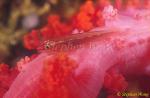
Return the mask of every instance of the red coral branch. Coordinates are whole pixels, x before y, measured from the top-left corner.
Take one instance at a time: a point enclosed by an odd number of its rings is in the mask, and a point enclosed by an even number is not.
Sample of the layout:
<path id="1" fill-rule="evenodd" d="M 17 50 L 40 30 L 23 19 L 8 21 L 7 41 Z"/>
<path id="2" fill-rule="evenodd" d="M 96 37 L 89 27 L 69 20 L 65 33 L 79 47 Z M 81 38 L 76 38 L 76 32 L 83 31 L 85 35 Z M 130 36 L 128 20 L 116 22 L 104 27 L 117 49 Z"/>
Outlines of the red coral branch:
<path id="1" fill-rule="evenodd" d="M 2 98 L 3 96 L 8 90 L 10 86 L 18 74 L 18 70 L 15 68 L 9 68 L 8 65 L 4 64 L 0 64 L 0 97 Z"/>

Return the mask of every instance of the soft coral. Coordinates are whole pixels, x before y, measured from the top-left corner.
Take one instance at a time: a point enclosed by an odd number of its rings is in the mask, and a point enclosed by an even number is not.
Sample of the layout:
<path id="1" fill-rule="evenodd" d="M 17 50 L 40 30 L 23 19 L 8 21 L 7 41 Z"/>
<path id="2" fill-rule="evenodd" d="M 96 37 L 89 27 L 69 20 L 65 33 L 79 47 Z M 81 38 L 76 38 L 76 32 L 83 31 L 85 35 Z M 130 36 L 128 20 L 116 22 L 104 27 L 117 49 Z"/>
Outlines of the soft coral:
<path id="1" fill-rule="evenodd" d="M 3 96 L 8 90 L 10 86 L 18 74 L 19 73 L 17 69 L 15 68 L 9 68 L 8 65 L 4 64 L 0 64 L 0 97 L 2 98 Z"/>

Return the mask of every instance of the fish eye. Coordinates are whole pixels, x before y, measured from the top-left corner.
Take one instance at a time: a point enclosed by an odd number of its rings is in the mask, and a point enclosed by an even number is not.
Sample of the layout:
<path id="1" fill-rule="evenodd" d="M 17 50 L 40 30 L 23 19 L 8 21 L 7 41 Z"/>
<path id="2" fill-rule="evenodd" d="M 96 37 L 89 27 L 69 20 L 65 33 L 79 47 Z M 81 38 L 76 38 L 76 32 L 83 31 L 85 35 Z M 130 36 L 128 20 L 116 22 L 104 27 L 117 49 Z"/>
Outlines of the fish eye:
<path id="1" fill-rule="evenodd" d="M 45 45 L 45 49 L 49 49 L 50 47 L 50 45 Z"/>
<path id="2" fill-rule="evenodd" d="M 55 42 L 51 41 L 47 42 L 45 45 L 45 49 L 49 49 L 55 45 Z"/>

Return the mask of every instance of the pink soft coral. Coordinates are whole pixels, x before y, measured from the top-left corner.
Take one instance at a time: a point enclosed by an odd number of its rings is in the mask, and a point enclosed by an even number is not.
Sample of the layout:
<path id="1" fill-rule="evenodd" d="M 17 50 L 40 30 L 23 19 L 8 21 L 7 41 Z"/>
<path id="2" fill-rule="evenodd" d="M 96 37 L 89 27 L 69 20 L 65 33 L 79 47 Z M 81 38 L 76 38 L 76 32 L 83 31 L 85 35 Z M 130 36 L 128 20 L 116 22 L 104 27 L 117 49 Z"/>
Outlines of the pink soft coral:
<path id="1" fill-rule="evenodd" d="M 117 30 L 111 33 L 96 37 L 96 39 L 92 38 L 92 42 L 96 42 L 96 46 L 91 48 L 85 47 L 90 43 L 89 40 L 84 40 L 84 47 L 78 49 L 73 51 L 68 51 L 64 54 L 55 53 L 53 54 L 49 51 L 44 50 L 44 52 L 40 53 L 36 58 L 29 62 L 20 65 L 27 66 L 22 70 L 18 76 L 14 81 L 10 88 L 5 95 L 4 98 L 11 98 L 13 95 L 13 98 L 60 98 L 60 96 L 63 98 L 96 98 L 98 95 L 102 87 L 104 87 L 108 93 L 108 98 L 122 98 L 122 96 L 116 96 L 117 91 L 125 91 L 127 88 L 127 84 L 128 84 L 124 75 L 128 76 L 133 75 L 141 75 L 150 74 L 149 66 L 150 62 L 150 38 L 149 29 L 147 27 L 149 23 L 147 19 L 143 18 L 144 22 L 138 21 L 132 17 L 138 14 L 136 12 L 139 6 L 138 2 L 128 0 L 124 8 L 121 4 L 123 1 L 116 1 L 116 6 L 120 9 L 127 8 L 123 14 L 119 14 L 116 18 L 109 17 L 113 20 L 105 22 L 107 28 L 114 28 Z M 26 48 L 30 49 L 34 49 L 38 46 L 40 41 L 49 39 L 52 37 L 67 35 L 71 34 L 71 30 L 75 28 L 79 30 L 88 31 L 98 26 L 104 26 L 103 12 L 101 10 L 104 6 L 109 5 L 108 7 L 111 7 L 111 11 L 114 11 L 110 4 L 109 0 L 98 0 L 104 4 L 98 5 L 98 8 L 94 8 L 93 2 L 88 0 L 80 9 L 80 12 L 76 16 L 76 17 L 71 25 L 61 22 L 60 21 L 60 17 L 56 16 L 50 16 L 48 20 L 48 24 L 40 30 L 36 30 L 29 34 L 25 36 L 25 40 L 24 38 Z M 113 71 L 109 69 L 112 67 L 115 69 L 119 70 L 119 73 Z M 136 13 L 131 13 L 133 9 Z M 109 14 L 109 12 L 105 14 Z M 144 3 L 145 6 L 145 0 Z M 89 10 L 86 9 L 89 8 Z"/>
<path id="2" fill-rule="evenodd" d="M 149 65 L 150 53 L 149 48 L 150 40 L 149 42 L 150 35 L 147 33 L 141 33 L 140 32 L 138 36 L 134 36 L 138 33 L 129 32 L 127 33 L 120 33 L 118 32 L 110 34 L 98 38 L 93 42 L 97 43 L 97 46 L 90 48 L 85 47 L 72 51 L 68 52 L 67 56 L 63 55 L 57 56 L 56 54 L 42 53 L 32 61 L 26 64 L 26 68 L 20 73 L 11 86 L 10 90 L 5 94 L 4 98 L 10 98 L 10 96 L 14 96 L 14 98 L 21 98 L 23 97 L 28 98 L 32 98 L 33 92 L 36 97 L 42 96 L 49 94 L 49 89 L 52 93 L 46 97 L 51 98 L 53 95 L 53 98 L 58 97 L 59 94 L 68 98 L 82 98 L 96 98 L 99 92 L 103 85 L 105 75 L 106 75 L 105 81 L 110 81 L 111 83 L 104 82 L 107 89 L 115 89 L 115 91 L 122 90 L 126 89 L 126 82 L 123 76 L 120 74 L 110 71 L 109 75 L 105 74 L 108 69 L 115 65 L 117 66 L 113 68 L 117 68 L 121 73 L 132 75 L 142 75 L 146 74 L 146 69 Z M 110 85 L 117 79 L 119 79 L 115 82 L 120 83 L 115 85 Z M 63 88 L 58 90 L 59 86 L 62 87 L 63 84 Z M 144 41 L 140 42 L 143 37 Z M 54 84 L 50 82 L 54 80 Z M 62 94 L 61 90 L 65 90 Z M 134 43 L 132 42 L 134 37 Z M 88 42 L 84 43 L 88 45 Z M 55 78 L 55 76 L 58 77 L 60 78 Z M 137 71 L 140 72 L 141 73 L 137 73 Z M 37 90 L 41 90 L 40 92 Z"/>

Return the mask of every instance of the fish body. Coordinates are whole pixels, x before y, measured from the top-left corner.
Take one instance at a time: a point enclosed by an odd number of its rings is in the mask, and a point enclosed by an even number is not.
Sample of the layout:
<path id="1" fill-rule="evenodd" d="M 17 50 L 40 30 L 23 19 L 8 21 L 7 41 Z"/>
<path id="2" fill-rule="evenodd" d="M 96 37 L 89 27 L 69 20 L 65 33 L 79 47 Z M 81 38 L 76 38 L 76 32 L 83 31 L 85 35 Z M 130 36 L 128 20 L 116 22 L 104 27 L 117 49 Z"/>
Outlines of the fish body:
<path id="1" fill-rule="evenodd" d="M 100 37 L 108 33 L 111 33 L 116 31 L 113 29 L 101 29 L 97 31 L 91 31 L 83 33 L 73 34 L 65 36 L 54 38 L 53 38 L 49 40 L 47 40 L 42 43 L 41 44 L 38 48 L 37 50 L 40 52 L 46 51 L 53 52 L 63 51 L 67 51 L 76 49 L 80 48 L 86 44 L 84 43 L 89 43 L 94 41 L 92 40 L 96 40 L 95 39 Z"/>

